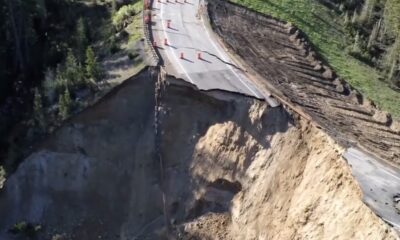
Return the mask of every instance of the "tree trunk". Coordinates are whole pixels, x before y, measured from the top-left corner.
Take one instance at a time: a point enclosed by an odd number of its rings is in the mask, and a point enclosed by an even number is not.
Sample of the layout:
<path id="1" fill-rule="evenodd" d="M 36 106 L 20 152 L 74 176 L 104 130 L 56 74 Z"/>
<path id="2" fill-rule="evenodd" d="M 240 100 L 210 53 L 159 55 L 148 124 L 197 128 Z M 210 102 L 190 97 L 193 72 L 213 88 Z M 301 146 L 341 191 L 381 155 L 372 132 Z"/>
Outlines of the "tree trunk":
<path id="1" fill-rule="evenodd" d="M 16 62 L 17 70 L 24 72 L 25 68 L 25 66 L 22 52 L 21 47 L 21 37 L 19 34 L 16 22 L 14 8 L 14 3 L 13 5 L 14 0 L 6 0 L 10 16 L 9 18 L 10 20 L 11 30 L 14 37 L 14 44 L 15 48 Z"/>

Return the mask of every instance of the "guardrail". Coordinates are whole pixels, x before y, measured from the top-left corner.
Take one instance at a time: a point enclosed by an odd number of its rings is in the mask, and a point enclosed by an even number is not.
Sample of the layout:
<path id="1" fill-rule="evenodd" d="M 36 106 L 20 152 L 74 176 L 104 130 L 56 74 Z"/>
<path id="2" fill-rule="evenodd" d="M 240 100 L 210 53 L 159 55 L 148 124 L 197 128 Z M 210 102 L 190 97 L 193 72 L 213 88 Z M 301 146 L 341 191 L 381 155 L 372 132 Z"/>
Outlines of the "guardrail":
<path id="1" fill-rule="evenodd" d="M 154 66 L 156 66 L 160 64 L 161 63 L 161 59 L 159 55 L 155 49 L 153 45 L 153 38 L 151 29 L 152 25 L 152 16 L 151 11 L 153 0 L 143 0 L 143 19 L 142 17 L 143 23 L 143 27 L 145 42 L 149 49 L 151 53 L 152 59 L 153 57 Z"/>

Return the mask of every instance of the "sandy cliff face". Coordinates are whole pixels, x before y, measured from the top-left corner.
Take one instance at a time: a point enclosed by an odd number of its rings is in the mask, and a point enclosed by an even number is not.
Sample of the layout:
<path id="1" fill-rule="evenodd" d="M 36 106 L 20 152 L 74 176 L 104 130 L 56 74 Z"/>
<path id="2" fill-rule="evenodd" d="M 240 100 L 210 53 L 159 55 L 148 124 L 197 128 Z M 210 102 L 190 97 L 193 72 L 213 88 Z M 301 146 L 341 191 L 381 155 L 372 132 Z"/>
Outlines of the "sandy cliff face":
<path id="1" fill-rule="evenodd" d="M 396 234 L 361 202 L 361 194 L 345 162 L 340 156 L 340 150 L 320 131 L 283 108 L 271 108 L 263 102 L 235 94 L 219 92 L 201 92 L 174 79 L 170 79 L 155 110 L 155 77 L 145 72 L 115 91 L 98 104 L 72 119 L 54 134 L 34 153 L 20 165 L 18 169 L 9 179 L 0 197 L 0 211 L 7 217 L 0 218 L 0 239 L 15 239 L 24 235 L 12 235 L 6 231 L 15 223 L 23 220 L 35 224 L 42 224 L 43 230 L 38 233 L 39 239 L 50 239 L 58 233 L 64 239 L 166 239 L 165 219 L 170 225 L 169 239 L 394 239 Z M 154 118 L 157 109 L 159 118 L 159 136 L 155 137 Z M 160 155 L 157 155 L 156 141 L 160 144 Z M 165 191 L 165 217 L 162 195 Z"/>
<path id="2" fill-rule="evenodd" d="M 239 123 L 230 121 L 213 125 L 197 143 L 192 163 L 192 177 L 201 179 L 205 182 L 197 193 L 198 199 L 221 201 L 229 188 L 214 190 L 211 186 L 218 178 L 241 186 L 241 190 L 237 192 L 229 203 L 228 211 L 220 213 L 209 213 L 182 226 L 184 236 L 196 236 L 200 239 L 396 239 L 395 233 L 378 218 L 361 200 L 361 192 L 351 175 L 350 170 L 340 155 L 340 150 L 319 130 L 300 120 L 295 120 L 283 109 L 269 109 L 262 105 L 254 104 L 249 109 L 248 119 Z"/>

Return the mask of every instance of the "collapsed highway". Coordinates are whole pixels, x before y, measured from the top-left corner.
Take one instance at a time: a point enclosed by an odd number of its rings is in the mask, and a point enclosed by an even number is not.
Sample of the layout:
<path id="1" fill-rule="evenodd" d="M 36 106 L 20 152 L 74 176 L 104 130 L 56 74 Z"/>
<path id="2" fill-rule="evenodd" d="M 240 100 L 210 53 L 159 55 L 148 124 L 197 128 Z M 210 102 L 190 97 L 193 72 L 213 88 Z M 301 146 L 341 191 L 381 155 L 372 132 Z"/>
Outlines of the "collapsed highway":
<path id="1" fill-rule="evenodd" d="M 304 116 L 303 113 L 342 145 L 349 149 L 344 155 L 350 165 L 356 178 L 364 192 L 365 202 L 381 217 L 400 231 L 400 218 L 399 211 L 393 199 L 400 192 L 400 131 L 399 124 L 391 119 L 387 114 L 380 111 L 367 99 L 337 76 L 333 70 L 318 58 L 318 54 L 313 51 L 304 34 L 291 25 L 275 19 L 252 12 L 233 4 L 218 0 L 209 2 L 184 0 L 186 1 L 154 1 L 153 14 L 155 25 L 153 29 L 155 41 L 168 43 L 163 48 L 157 47 L 163 57 L 168 72 L 189 81 L 201 89 L 220 89 L 239 92 L 258 97 L 255 92 L 273 92 L 275 96 Z M 236 62 L 232 61 L 219 40 L 211 31 L 210 25 L 235 56 Z M 220 76 L 211 74 L 213 68 L 228 69 L 235 74 Z M 196 54 L 207 52 L 205 59 L 196 58 Z M 248 68 L 253 75 L 238 70 Z M 188 60 L 181 56 L 188 56 Z M 213 61 L 206 61 L 207 57 Z M 233 88 L 229 85 L 239 86 Z M 387 182 L 391 184 L 381 184 Z"/>

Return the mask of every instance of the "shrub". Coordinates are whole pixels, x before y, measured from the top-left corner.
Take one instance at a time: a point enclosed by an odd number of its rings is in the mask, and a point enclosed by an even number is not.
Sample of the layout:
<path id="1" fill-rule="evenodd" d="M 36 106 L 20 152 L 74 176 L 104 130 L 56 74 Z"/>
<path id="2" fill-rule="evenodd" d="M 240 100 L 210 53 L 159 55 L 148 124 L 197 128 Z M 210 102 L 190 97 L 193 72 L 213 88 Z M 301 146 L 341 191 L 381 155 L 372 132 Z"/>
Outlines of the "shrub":
<path id="1" fill-rule="evenodd" d="M 72 105 L 72 102 L 68 88 L 66 88 L 64 94 L 61 94 L 59 97 L 59 115 L 61 120 L 64 120 L 68 118 L 69 117 Z"/>
<path id="2" fill-rule="evenodd" d="M 112 20 L 113 24 L 117 31 L 119 31 L 121 30 L 132 21 L 131 18 L 136 13 L 135 6 L 133 5 L 126 5 L 122 7 L 114 14 L 114 15 Z"/>

